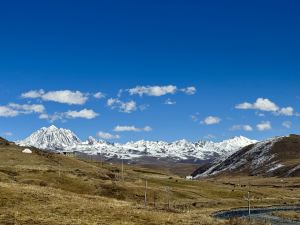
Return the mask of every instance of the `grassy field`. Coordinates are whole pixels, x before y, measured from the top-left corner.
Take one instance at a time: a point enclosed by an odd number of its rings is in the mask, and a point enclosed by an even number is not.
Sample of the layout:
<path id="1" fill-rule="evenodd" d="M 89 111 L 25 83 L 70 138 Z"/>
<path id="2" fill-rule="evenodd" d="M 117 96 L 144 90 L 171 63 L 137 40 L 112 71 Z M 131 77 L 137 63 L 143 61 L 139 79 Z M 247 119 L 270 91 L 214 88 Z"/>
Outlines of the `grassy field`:
<path id="1" fill-rule="evenodd" d="M 51 225 L 66 224 L 204 224 L 210 225 L 227 224 L 242 224 L 242 221 L 219 221 L 209 216 L 215 211 L 246 206 L 244 197 L 249 189 L 253 198 L 252 203 L 253 207 L 273 205 L 296 204 L 300 199 L 300 178 L 292 178 L 232 177 L 224 177 L 194 181 L 185 180 L 165 169 L 152 168 L 134 165 L 125 165 L 123 177 L 121 171 L 121 165 L 95 162 L 86 162 L 60 155 L 46 153 L 36 150 L 31 154 L 25 154 L 21 152 L 23 148 L 12 145 L 0 145 L 0 224 L 47 224 Z M 145 206 L 145 190 L 147 194 L 147 203 Z M 147 180 L 147 189 L 144 187 Z"/>
<path id="2" fill-rule="evenodd" d="M 273 215 L 283 218 L 289 219 L 297 221 L 300 221 L 300 213 L 299 211 L 297 212 L 280 211 L 279 211 L 275 212 L 273 212 Z"/>

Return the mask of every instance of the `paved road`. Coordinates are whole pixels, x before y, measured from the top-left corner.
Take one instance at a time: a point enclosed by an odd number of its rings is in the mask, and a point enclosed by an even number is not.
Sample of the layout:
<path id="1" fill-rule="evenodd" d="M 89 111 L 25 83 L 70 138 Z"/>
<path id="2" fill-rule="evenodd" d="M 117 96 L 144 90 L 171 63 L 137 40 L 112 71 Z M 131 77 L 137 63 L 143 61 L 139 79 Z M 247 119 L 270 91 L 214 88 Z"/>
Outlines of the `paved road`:
<path id="1" fill-rule="evenodd" d="M 273 225 L 300 225 L 300 221 L 294 221 L 285 219 L 278 217 L 272 215 L 272 212 L 277 211 L 300 211 L 300 206 L 282 206 L 278 207 L 258 208 L 251 210 L 251 218 L 257 219 L 269 222 Z M 235 217 L 247 217 L 248 215 L 248 210 L 246 209 L 234 209 L 236 210 L 223 211 L 213 214 L 217 218 L 223 219 L 227 219 Z"/>

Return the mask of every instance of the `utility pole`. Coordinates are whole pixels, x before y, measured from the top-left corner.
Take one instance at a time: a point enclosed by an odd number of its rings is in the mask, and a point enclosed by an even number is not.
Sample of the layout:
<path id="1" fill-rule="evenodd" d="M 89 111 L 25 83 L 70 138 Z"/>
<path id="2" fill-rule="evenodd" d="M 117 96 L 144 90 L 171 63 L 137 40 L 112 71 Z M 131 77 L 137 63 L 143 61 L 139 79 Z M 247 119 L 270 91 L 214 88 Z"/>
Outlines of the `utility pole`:
<path id="1" fill-rule="evenodd" d="M 251 201 L 252 197 L 251 199 L 250 184 L 250 179 L 248 182 L 248 189 L 247 196 L 243 198 L 247 201 L 248 211 L 248 215 L 250 223 L 251 223 Z"/>
<path id="2" fill-rule="evenodd" d="M 144 200 L 144 204 L 146 208 L 147 205 L 147 189 L 148 187 L 147 180 L 145 180 L 145 187 Z"/>
<path id="3" fill-rule="evenodd" d="M 166 194 L 167 198 L 167 206 L 169 210 L 170 208 L 170 192 L 171 188 L 169 187 L 165 187 Z"/>
<path id="4" fill-rule="evenodd" d="M 61 170 L 60 159 L 58 157 L 58 162 L 59 172 L 58 170 L 59 174 L 59 179 L 61 176 Z"/>
<path id="5" fill-rule="evenodd" d="M 97 156 L 100 157 L 100 163 L 101 169 L 103 167 L 102 158 L 102 154 L 103 153 L 99 152 L 98 151 Z M 97 159 L 98 161 L 98 158 Z"/>
<path id="6" fill-rule="evenodd" d="M 122 181 L 124 181 L 124 164 L 123 159 L 122 157 L 121 170 Z"/>
<path id="7" fill-rule="evenodd" d="M 248 191 L 247 199 L 248 201 L 248 213 L 249 219 L 251 215 L 251 211 L 250 200 L 250 191 Z"/>

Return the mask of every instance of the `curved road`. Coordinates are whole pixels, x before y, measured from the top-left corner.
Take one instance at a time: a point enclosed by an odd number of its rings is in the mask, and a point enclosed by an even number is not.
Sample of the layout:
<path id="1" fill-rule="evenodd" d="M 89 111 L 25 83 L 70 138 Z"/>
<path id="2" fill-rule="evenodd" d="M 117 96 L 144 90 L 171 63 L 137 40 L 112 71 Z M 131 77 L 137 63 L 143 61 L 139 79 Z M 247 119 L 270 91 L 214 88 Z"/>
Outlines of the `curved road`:
<path id="1" fill-rule="evenodd" d="M 282 218 L 278 217 L 272 215 L 272 212 L 279 211 L 300 211 L 300 206 L 280 206 L 276 207 L 260 208 L 252 209 L 251 212 L 251 218 L 266 221 L 272 224 L 273 225 L 300 225 L 300 221 L 295 221 Z M 236 209 L 227 211 L 223 211 L 215 213 L 213 216 L 220 219 L 227 219 L 235 217 L 247 217 L 248 215 L 248 209 L 242 208 L 244 209 Z"/>

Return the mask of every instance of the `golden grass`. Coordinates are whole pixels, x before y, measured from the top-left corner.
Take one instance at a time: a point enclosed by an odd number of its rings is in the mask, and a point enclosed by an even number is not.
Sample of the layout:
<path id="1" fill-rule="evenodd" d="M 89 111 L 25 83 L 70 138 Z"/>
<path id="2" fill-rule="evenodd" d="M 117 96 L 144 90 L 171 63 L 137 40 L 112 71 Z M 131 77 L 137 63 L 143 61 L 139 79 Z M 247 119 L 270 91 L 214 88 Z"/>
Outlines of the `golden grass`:
<path id="1" fill-rule="evenodd" d="M 226 177 L 215 179 L 207 179 L 199 181 L 188 181 L 168 172 L 164 169 L 125 165 L 124 181 L 121 180 L 120 165 L 114 165 L 85 162 L 55 154 L 48 154 L 36 151 L 32 154 L 25 154 L 21 153 L 22 148 L 14 146 L 0 147 L 0 224 L 133 224 L 205 224 L 209 225 L 226 224 L 233 224 L 234 221 L 221 221 L 211 218 L 210 214 L 218 210 L 240 207 L 244 207 L 246 203 L 243 198 L 247 194 L 249 179 L 251 184 L 251 192 L 254 197 L 252 205 L 256 207 L 278 204 L 295 204 L 299 202 L 300 194 L 297 187 L 300 183 L 300 178 L 289 178 L 282 181 L 278 178 L 244 177 L 240 178 L 234 177 Z M 147 196 L 148 207 L 144 206 L 145 179 L 148 183 Z M 167 207 L 170 202 L 170 209 Z"/>
<path id="2" fill-rule="evenodd" d="M 293 220 L 300 221 L 300 212 L 298 211 L 276 211 L 278 212 L 273 212 L 272 214 L 279 217 Z"/>

